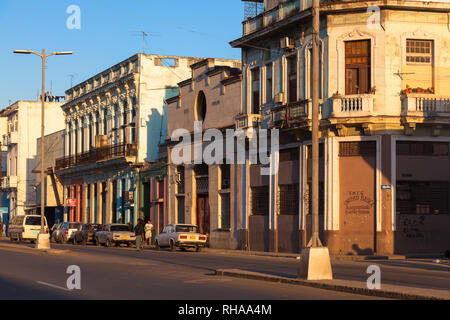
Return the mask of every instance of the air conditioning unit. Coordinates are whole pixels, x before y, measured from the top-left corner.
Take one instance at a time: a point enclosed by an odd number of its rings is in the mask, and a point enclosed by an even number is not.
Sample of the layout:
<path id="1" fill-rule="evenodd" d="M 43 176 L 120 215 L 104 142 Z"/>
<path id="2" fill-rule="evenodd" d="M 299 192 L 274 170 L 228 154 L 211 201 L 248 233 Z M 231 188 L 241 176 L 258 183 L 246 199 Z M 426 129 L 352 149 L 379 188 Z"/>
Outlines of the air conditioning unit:
<path id="1" fill-rule="evenodd" d="M 280 92 L 282 93 L 277 93 L 274 98 L 275 103 L 284 103 L 284 93 Z"/>
<path id="2" fill-rule="evenodd" d="M 108 136 L 106 135 L 96 135 L 95 140 L 95 146 L 96 148 L 100 148 L 109 146 Z"/>
<path id="3" fill-rule="evenodd" d="M 294 49 L 295 46 L 294 39 L 289 37 L 285 37 L 281 39 L 281 49 L 287 50 L 288 49 Z"/>

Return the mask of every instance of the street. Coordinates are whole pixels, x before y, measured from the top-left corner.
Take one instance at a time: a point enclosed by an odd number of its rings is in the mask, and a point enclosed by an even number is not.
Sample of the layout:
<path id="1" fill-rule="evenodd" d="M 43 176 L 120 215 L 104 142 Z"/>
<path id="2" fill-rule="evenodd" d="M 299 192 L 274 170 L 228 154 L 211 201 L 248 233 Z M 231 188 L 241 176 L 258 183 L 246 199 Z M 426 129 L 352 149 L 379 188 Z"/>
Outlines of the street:
<path id="1" fill-rule="evenodd" d="M 200 299 L 249 299 L 254 300 L 299 299 L 367 299 L 372 297 L 292 285 L 215 276 L 215 270 L 222 268 L 235 268 L 295 278 L 298 262 L 291 258 L 267 257 L 238 254 L 227 254 L 206 250 L 200 253 L 189 251 L 158 251 L 147 249 L 140 253 L 133 248 L 114 248 L 52 244 L 53 249 L 69 250 L 61 254 L 50 254 L 28 250 L 30 252 L 17 252 L 0 246 L 0 299 Z M 366 272 L 367 266 L 375 264 L 381 267 L 381 284 L 391 284 L 423 288 L 446 290 L 450 289 L 450 282 L 448 262 L 439 264 L 418 260 L 412 261 L 333 261 L 333 273 L 335 279 L 366 281 L 368 276 Z M 69 291 L 66 286 L 67 279 L 70 275 L 65 272 L 70 265 L 78 265 L 81 270 L 81 290 Z"/>
<path id="2" fill-rule="evenodd" d="M 74 247 L 70 245 L 52 245 L 56 249 L 70 249 L 71 253 L 56 255 L 34 252 L 28 253 L 0 250 L 0 299 L 168 299 L 211 300 L 209 299 L 231 300 L 326 299 L 368 299 L 369 297 L 306 287 L 283 284 L 276 284 L 253 280 L 227 278 L 214 276 L 215 267 L 239 267 L 251 270 L 264 263 L 269 268 L 274 268 L 279 260 L 271 258 L 217 255 L 208 253 L 152 251 L 137 252 L 133 249 L 121 248 L 107 248 L 90 246 L 82 247 Z M 69 265 L 78 265 L 81 269 L 81 290 L 69 291 L 66 287 L 67 277 L 66 270 Z M 289 267 L 294 268 L 295 261 L 280 261 L 282 271 Z"/>

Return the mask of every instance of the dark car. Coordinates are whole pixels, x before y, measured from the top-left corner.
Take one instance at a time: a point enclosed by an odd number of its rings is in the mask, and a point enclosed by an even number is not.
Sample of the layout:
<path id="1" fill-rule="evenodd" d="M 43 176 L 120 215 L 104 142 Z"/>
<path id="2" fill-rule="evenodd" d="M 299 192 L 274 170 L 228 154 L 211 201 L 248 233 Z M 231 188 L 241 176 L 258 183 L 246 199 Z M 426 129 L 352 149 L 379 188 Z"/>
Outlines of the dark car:
<path id="1" fill-rule="evenodd" d="M 59 243 L 63 243 L 72 242 L 73 238 L 72 237 L 75 232 L 79 230 L 80 230 L 81 224 L 82 223 L 72 222 L 62 222 L 62 223 L 58 225 L 55 229 L 52 234 L 52 240 Z"/>
<path id="2" fill-rule="evenodd" d="M 101 225 L 99 224 L 83 224 L 80 229 L 73 234 L 73 240 L 72 240 L 74 245 L 79 244 L 85 245 L 88 243 L 95 243 L 95 234 L 96 232 L 101 230 Z"/>

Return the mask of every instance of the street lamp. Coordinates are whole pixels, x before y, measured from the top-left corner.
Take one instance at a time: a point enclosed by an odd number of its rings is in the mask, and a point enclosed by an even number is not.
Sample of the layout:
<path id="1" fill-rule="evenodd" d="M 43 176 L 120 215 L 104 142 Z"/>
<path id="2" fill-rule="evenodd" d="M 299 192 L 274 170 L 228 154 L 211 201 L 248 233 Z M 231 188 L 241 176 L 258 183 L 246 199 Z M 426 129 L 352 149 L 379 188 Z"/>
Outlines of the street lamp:
<path id="1" fill-rule="evenodd" d="M 40 233 L 37 239 L 36 244 L 36 249 L 49 249 L 50 247 L 49 235 L 45 231 L 44 221 L 45 211 L 45 189 L 44 191 L 45 184 L 44 155 L 44 132 L 45 126 L 44 122 L 45 102 L 45 66 L 46 58 L 53 55 L 69 55 L 73 53 L 72 51 L 55 52 L 48 54 L 45 53 L 45 49 L 42 49 L 42 53 L 40 54 L 30 50 L 14 50 L 14 53 L 19 54 L 33 54 L 41 57 L 42 63 L 42 84 L 41 107 L 41 171 L 40 169 L 41 177 L 41 226 Z"/>
<path id="2" fill-rule="evenodd" d="M 319 63 L 320 37 L 320 0 L 313 0 L 312 15 L 312 34 L 313 38 L 312 59 L 312 79 L 313 83 L 312 102 L 312 199 L 311 214 L 312 218 L 311 225 L 311 238 L 307 247 L 302 251 L 301 260 L 298 272 L 298 277 L 310 280 L 327 280 L 332 279 L 332 272 L 328 248 L 322 246 L 319 236 L 319 120 L 319 105 L 320 67 Z"/>

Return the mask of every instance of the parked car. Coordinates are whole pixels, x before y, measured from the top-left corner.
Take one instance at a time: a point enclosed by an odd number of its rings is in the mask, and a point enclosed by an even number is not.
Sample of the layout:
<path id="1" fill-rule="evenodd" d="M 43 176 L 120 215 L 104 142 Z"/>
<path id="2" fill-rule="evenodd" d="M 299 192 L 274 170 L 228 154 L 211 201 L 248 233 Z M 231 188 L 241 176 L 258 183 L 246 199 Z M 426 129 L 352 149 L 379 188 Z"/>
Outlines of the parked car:
<path id="1" fill-rule="evenodd" d="M 12 219 L 9 224 L 8 230 L 10 241 L 17 241 L 21 242 L 25 240 L 30 240 L 33 244 L 36 240 L 41 228 L 41 215 L 20 215 L 13 218 Z M 46 218 L 44 216 L 45 232 L 48 233 L 49 231 Z"/>
<path id="2" fill-rule="evenodd" d="M 56 222 L 50 229 L 50 233 L 49 231 L 50 237 L 50 239 L 53 243 L 54 241 L 54 236 L 55 232 L 61 224 L 61 222 L 57 221 L 59 222 Z"/>
<path id="3" fill-rule="evenodd" d="M 55 242 L 61 243 L 65 243 L 73 241 L 73 234 L 81 228 L 82 223 L 74 222 L 62 222 L 58 227 L 53 233 L 53 237 L 52 237 Z"/>
<path id="4" fill-rule="evenodd" d="M 72 237 L 72 241 L 74 245 L 81 243 L 82 245 L 86 245 L 88 242 L 93 243 L 95 243 L 95 235 L 98 231 L 102 230 L 101 229 L 99 224 L 83 224 L 80 229 L 80 230 L 74 232 Z"/>
<path id="5" fill-rule="evenodd" d="M 136 240 L 135 234 L 129 230 L 129 226 L 125 224 L 108 224 L 103 226 L 101 231 L 96 232 L 95 236 L 96 240 L 96 245 L 99 246 L 103 244 L 108 247 L 114 245 L 118 246 L 121 244 L 126 244 L 130 247 Z"/>
<path id="6" fill-rule="evenodd" d="M 207 236 L 202 234 L 198 233 L 198 228 L 196 225 L 182 224 L 170 224 L 165 227 L 163 232 L 156 236 L 155 240 L 157 251 L 162 247 L 169 247 L 173 251 L 178 247 L 182 249 L 190 248 L 194 248 L 197 252 L 201 250 L 201 248 L 205 246 L 207 240 Z"/>

